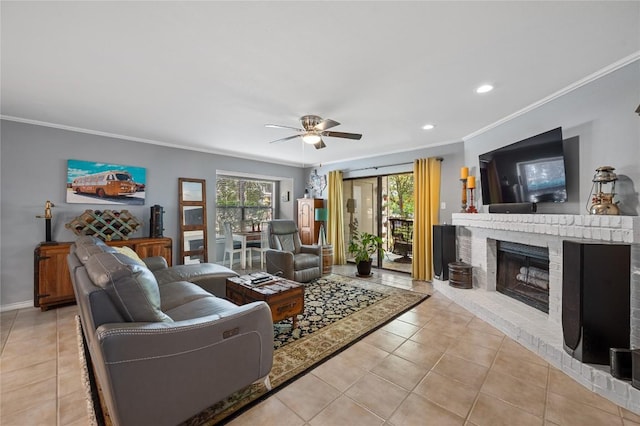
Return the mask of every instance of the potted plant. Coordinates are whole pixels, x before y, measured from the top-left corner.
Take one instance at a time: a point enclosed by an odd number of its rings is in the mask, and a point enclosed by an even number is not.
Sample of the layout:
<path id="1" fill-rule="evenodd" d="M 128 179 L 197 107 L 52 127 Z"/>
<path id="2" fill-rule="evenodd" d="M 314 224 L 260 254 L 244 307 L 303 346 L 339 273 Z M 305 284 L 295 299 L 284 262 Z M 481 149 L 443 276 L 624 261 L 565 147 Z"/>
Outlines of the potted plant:
<path id="1" fill-rule="evenodd" d="M 369 276 L 371 273 L 372 259 L 371 257 L 376 251 L 384 255 L 384 250 L 382 246 L 383 242 L 381 237 L 365 232 L 360 233 L 355 231 L 348 247 L 349 253 L 353 254 L 356 264 L 359 276 Z"/>

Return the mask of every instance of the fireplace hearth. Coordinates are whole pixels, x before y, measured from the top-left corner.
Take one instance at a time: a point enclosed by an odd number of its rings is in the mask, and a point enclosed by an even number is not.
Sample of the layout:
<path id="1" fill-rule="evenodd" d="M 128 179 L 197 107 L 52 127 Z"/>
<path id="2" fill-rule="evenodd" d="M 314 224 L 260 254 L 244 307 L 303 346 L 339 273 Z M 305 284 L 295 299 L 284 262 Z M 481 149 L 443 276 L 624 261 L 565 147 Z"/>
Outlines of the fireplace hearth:
<path id="1" fill-rule="evenodd" d="M 630 286 L 630 348 L 640 348 L 640 249 L 640 217 L 556 214 L 496 214 L 480 213 L 476 214 L 453 213 L 452 222 L 456 227 L 457 258 L 473 266 L 473 289 L 457 289 L 442 281 L 434 280 L 434 288 L 548 361 L 553 366 L 560 369 L 590 390 L 604 396 L 640 415 L 640 390 L 632 387 L 631 383 L 613 377 L 607 368 L 583 362 L 568 354 L 564 347 L 562 322 L 563 302 L 564 241 L 619 243 L 631 245 Z M 496 291 L 498 243 L 504 241 L 549 248 L 549 313 L 545 313 Z"/>
<path id="2" fill-rule="evenodd" d="M 497 273 L 496 290 L 504 294 L 546 313 L 549 313 L 549 255 L 548 248 L 528 245 L 505 241 L 497 241 Z"/>

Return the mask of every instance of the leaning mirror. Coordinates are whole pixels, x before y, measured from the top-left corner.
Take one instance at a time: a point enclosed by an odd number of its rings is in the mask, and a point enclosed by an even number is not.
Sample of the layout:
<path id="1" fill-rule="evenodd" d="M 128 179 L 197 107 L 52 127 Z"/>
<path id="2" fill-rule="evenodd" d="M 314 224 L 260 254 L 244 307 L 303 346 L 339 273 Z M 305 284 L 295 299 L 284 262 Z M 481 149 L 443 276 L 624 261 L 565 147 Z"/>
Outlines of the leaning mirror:
<path id="1" fill-rule="evenodd" d="M 190 181 L 182 181 L 181 185 L 182 197 L 183 201 L 203 202 L 203 193 L 204 181 L 200 182 Z"/>
<path id="2" fill-rule="evenodd" d="M 194 226 L 199 225 L 204 225 L 204 208 L 197 206 L 183 206 L 183 225 L 190 225 Z"/>
<path id="3" fill-rule="evenodd" d="M 206 192 L 205 180 L 199 179 L 179 178 L 179 208 L 180 216 L 179 220 L 180 228 L 180 258 L 183 264 L 206 263 L 208 255 L 207 244 Z"/>

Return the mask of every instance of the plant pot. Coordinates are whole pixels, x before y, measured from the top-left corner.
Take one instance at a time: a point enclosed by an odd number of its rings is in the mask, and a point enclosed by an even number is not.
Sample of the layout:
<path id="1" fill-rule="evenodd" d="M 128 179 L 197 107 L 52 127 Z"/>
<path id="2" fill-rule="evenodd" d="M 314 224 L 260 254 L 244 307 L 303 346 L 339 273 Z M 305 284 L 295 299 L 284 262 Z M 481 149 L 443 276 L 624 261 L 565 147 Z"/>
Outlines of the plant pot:
<path id="1" fill-rule="evenodd" d="M 357 270 L 358 272 L 358 276 L 369 276 L 371 273 L 372 264 L 372 260 L 370 259 L 367 261 L 360 261 L 356 263 Z"/>

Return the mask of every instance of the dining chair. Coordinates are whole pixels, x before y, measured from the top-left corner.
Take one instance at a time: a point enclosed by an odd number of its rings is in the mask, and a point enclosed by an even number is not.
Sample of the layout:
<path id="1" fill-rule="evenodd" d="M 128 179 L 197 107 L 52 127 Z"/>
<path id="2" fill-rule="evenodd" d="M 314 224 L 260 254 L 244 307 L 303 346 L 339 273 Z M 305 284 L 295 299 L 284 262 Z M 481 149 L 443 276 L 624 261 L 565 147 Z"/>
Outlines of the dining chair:
<path id="1" fill-rule="evenodd" d="M 251 252 L 256 251 L 260 253 L 261 269 L 264 269 L 265 252 L 269 249 L 269 222 L 261 222 L 261 238 L 259 242 L 254 242 L 260 244 L 251 244 L 250 246 L 248 242 L 248 247 L 250 248 Z M 250 252 L 250 256 L 254 255 Z"/>
<path id="2" fill-rule="evenodd" d="M 229 268 L 232 269 L 234 258 L 235 253 L 239 253 L 241 257 L 242 256 L 246 256 L 247 249 L 243 254 L 242 246 L 240 241 L 234 241 L 233 235 L 230 222 L 226 222 L 223 224 L 225 241 L 225 248 L 222 263 L 223 267 L 228 254 L 229 256 Z"/>

